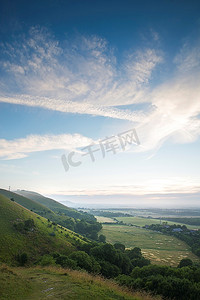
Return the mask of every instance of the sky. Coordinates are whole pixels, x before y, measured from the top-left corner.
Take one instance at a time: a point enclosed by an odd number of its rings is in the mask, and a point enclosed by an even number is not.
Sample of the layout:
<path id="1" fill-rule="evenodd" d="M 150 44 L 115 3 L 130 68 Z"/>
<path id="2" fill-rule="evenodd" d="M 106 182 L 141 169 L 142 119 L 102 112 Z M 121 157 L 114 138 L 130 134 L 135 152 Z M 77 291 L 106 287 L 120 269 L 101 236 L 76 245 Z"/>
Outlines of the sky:
<path id="1" fill-rule="evenodd" d="M 153 1 L 119 0 L 95 1 L 67 0 L 19 1 L 1 0 L 0 5 L 0 176 L 1 188 L 14 190 L 21 189 L 35 191 L 62 201 L 72 201 L 86 205 L 146 207 L 179 207 L 200 207 L 200 13 L 200 1 L 171 0 Z"/>

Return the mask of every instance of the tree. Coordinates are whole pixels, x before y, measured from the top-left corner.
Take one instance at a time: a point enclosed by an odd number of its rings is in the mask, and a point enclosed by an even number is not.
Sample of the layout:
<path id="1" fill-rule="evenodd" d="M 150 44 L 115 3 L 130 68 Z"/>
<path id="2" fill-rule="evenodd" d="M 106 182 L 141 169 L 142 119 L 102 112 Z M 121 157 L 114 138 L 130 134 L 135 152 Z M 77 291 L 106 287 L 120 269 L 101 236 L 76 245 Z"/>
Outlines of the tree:
<path id="1" fill-rule="evenodd" d="M 105 243 L 106 241 L 106 236 L 102 234 L 100 235 L 99 236 L 99 242 Z"/>
<path id="2" fill-rule="evenodd" d="M 131 260 L 132 266 L 135 267 L 141 267 L 146 266 L 150 264 L 150 260 L 146 259 L 143 257 L 139 258 L 136 258 Z"/>
<path id="3" fill-rule="evenodd" d="M 106 277 L 109 278 L 113 278 L 119 275 L 120 273 L 120 269 L 115 265 L 114 265 L 107 261 L 103 260 L 101 261 L 99 261 L 100 267 L 101 265 L 101 274 Z"/>
<path id="4" fill-rule="evenodd" d="M 117 253 L 116 249 L 110 244 L 106 243 L 105 244 L 98 246 L 95 247 L 91 249 L 90 254 L 99 259 L 104 259 L 102 260 L 108 261 L 112 264 L 116 264 L 115 263 L 117 257 Z"/>
<path id="5" fill-rule="evenodd" d="M 78 267 L 82 268 L 89 272 L 94 272 L 98 273 L 100 271 L 100 267 L 98 263 L 94 258 L 89 256 L 86 252 L 82 251 L 76 251 L 69 255 L 69 258 L 75 261 Z"/>
<path id="6" fill-rule="evenodd" d="M 123 252 L 125 251 L 125 245 L 124 245 L 121 243 L 115 243 L 114 245 L 115 249 L 117 249 Z"/>
<path id="7" fill-rule="evenodd" d="M 192 266 L 193 264 L 192 260 L 188 258 L 184 258 L 186 259 L 182 259 L 179 263 L 178 267 L 180 268 L 188 266 Z"/>
<path id="8" fill-rule="evenodd" d="M 130 250 L 126 250 L 126 253 L 130 259 L 142 258 L 142 256 L 141 249 L 138 247 L 136 247 Z"/>

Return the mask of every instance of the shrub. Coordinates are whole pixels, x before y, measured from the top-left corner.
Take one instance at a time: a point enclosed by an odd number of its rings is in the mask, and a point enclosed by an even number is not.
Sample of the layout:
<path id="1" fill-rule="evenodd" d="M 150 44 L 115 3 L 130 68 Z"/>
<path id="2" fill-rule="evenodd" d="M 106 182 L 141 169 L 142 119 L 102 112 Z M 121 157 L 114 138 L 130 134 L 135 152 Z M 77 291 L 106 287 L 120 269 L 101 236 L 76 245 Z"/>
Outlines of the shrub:
<path id="1" fill-rule="evenodd" d="M 27 253 L 21 253 L 23 254 L 18 254 L 16 257 L 16 259 L 18 262 L 20 266 L 24 266 L 27 262 L 28 261 L 28 257 Z"/>
<path id="2" fill-rule="evenodd" d="M 192 260 L 188 258 L 184 258 L 186 259 L 182 259 L 179 263 L 178 267 L 180 268 L 188 266 L 192 266 L 193 264 Z"/>
<path id="3" fill-rule="evenodd" d="M 43 255 L 38 264 L 42 266 L 55 265 L 55 261 L 53 257 L 51 255 L 45 254 L 47 255 Z"/>

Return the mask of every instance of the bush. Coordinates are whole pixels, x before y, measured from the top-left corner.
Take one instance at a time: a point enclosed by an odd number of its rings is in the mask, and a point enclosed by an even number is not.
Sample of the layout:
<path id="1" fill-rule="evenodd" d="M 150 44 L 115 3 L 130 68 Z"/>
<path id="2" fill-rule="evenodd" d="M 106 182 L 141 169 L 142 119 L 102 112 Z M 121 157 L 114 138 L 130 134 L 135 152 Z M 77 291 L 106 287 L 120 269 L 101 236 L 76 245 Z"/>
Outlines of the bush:
<path id="1" fill-rule="evenodd" d="M 182 259 L 179 263 L 178 267 L 180 268 L 188 266 L 192 266 L 193 264 L 192 260 L 188 258 L 184 258 L 186 259 Z"/>
<path id="2" fill-rule="evenodd" d="M 50 234 L 49 232 L 49 235 L 55 237 L 56 236 L 55 232 L 51 232 Z"/>
<path id="3" fill-rule="evenodd" d="M 106 241 L 106 236 L 101 234 L 100 236 L 99 234 L 99 239 L 98 237 L 99 242 L 105 243 Z"/>
<path id="4" fill-rule="evenodd" d="M 114 246 L 114 248 L 121 251 L 122 252 L 126 251 L 125 250 L 125 245 L 124 245 L 121 243 L 115 243 Z"/>
<path id="5" fill-rule="evenodd" d="M 64 255 L 58 255 L 56 259 L 56 264 L 58 264 L 62 266 L 64 268 L 68 268 L 75 269 L 77 268 L 77 264 L 75 260 L 73 260 L 68 257 Z"/>
<path id="6" fill-rule="evenodd" d="M 89 256 L 86 252 L 82 251 L 76 251 L 69 255 L 69 258 L 75 261 L 78 267 L 82 268 L 89 272 L 98 272 L 100 271 L 100 267 L 97 261 L 93 258 Z"/>
<path id="7" fill-rule="evenodd" d="M 20 266 L 24 266 L 27 262 L 28 261 L 28 257 L 27 253 L 21 253 L 23 254 L 18 254 L 16 257 L 16 259 L 18 262 Z"/>
<path id="8" fill-rule="evenodd" d="M 55 265 L 55 259 L 50 255 L 46 255 L 48 254 L 44 255 L 43 255 L 38 264 L 42 266 Z"/>

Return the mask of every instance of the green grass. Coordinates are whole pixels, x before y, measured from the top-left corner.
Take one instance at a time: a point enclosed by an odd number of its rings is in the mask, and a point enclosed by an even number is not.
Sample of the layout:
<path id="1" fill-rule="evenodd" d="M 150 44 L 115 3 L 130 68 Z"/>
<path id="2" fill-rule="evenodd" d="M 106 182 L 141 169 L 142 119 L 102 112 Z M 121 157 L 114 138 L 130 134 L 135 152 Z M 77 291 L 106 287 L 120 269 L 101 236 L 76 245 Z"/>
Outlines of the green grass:
<path id="1" fill-rule="evenodd" d="M 17 194 L 21 195 L 27 198 L 32 200 L 37 203 L 50 209 L 51 211 L 56 212 L 60 211 L 60 212 L 64 213 L 68 216 L 71 217 L 80 218 L 84 216 L 82 213 L 72 208 L 66 206 L 60 203 L 59 202 L 35 192 L 27 191 L 21 190 L 23 191 L 17 191 Z"/>
<path id="2" fill-rule="evenodd" d="M 113 244 L 117 242 L 123 243 L 127 248 L 140 247 L 145 257 L 151 260 L 151 262 L 155 264 L 166 265 L 177 266 L 179 262 L 182 258 L 188 257 L 194 261 L 200 262 L 199 258 L 192 253 L 190 247 L 183 242 L 172 236 L 163 235 L 163 234 L 148 230 L 140 228 L 133 227 L 115 224 L 111 225 L 104 224 L 102 229 L 100 233 L 106 236 L 106 242 Z"/>
<path id="3" fill-rule="evenodd" d="M 112 223 L 116 223 L 116 221 L 111 218 L 100 216 L 95 216 L 95 217 L 97 220 L 97 222 L 102 223 L 106 223 L 107 222 Z"/>
<path id="4" fill-rule="evenodd" d="M 120 221 L 122 221 L 126 224 L 131 224 L 143 227 L 143 226 L 147 225 L 156 224 L 160 224 L 160 219 L 149 218 L 135 217 L 117 217 L 116 219 Z M 172 225 L 176 224 L 181 225 L 186 225 L 188 229 L 195 229 L 195 228 L 199 229 L 200 227 L 200 226 L 196 225 L 189 225 L 181 223 L 174 222 L 170 221 L 161 220 L 161 225 L 163 222 L 167 222 L 168 225 Z"/>
<path id="5" fill-rule="evenodd" d="M 15 202 L 16 202 L 26 208 L 30 210 L 37 211 L 39 211 L 44 214 L 53 213 L 52 211 L 51 211 L 46 207 L 41 204 L 34 201 L 25 197 L 9 191 L 2 189 L 0 189 L 0 194 L 10 199 L 13 198 Z"/>
<path id="6" fill-rule="evenodd" d="M 155 298 L 147 295 L 138 293 L 134 294 L 129 291 L 118 286 L 117 284 L 110 280 L 106 280 L 98 276 L 92 276 L 85 272 L 75 271 L 65 269 L 61 269 L 53 267 L 39 268 L 9 268 L 5 265 L 0 267 L 0 290 L 1 300 L 8 300 L 12 299 L 19 300 L 27 300 L 64 299 L 68 300 L 69 299 L 108 300 L 114 299 L 123 300 L 150 300 Z"/>
<path id="7" fill-rule="evenodd" d="M 26 209 L 17 203 L 12 201 L 4 196 L 0 195 L 0 261 L 8 263 L 13 263 L 15 260 L 15 256 L 24 252 L 28 254 L 29 261 L 32 262 L 33 261 L 42 255 L 50 252 L 54 252 L 59 250 L 60 253 L 67 254 L 76 249 L 76 244 L 78 240 L 81 243 L 85 243 L 79 235 L 65 228 L 61 229 L 59 225 L 49 227 L 51 223 L 46 219 Z M 14 227 L 14 223 L 23 222 L 28 219 L 33 219 L 34 221 L 35 227 L 33 231 L 29 231 L 25 233 L 21 233 Z M 55 232 L 55 236 L 50 236 L 51 232 Z M 65 235 L 69 235 L 66 237 Z"/>

